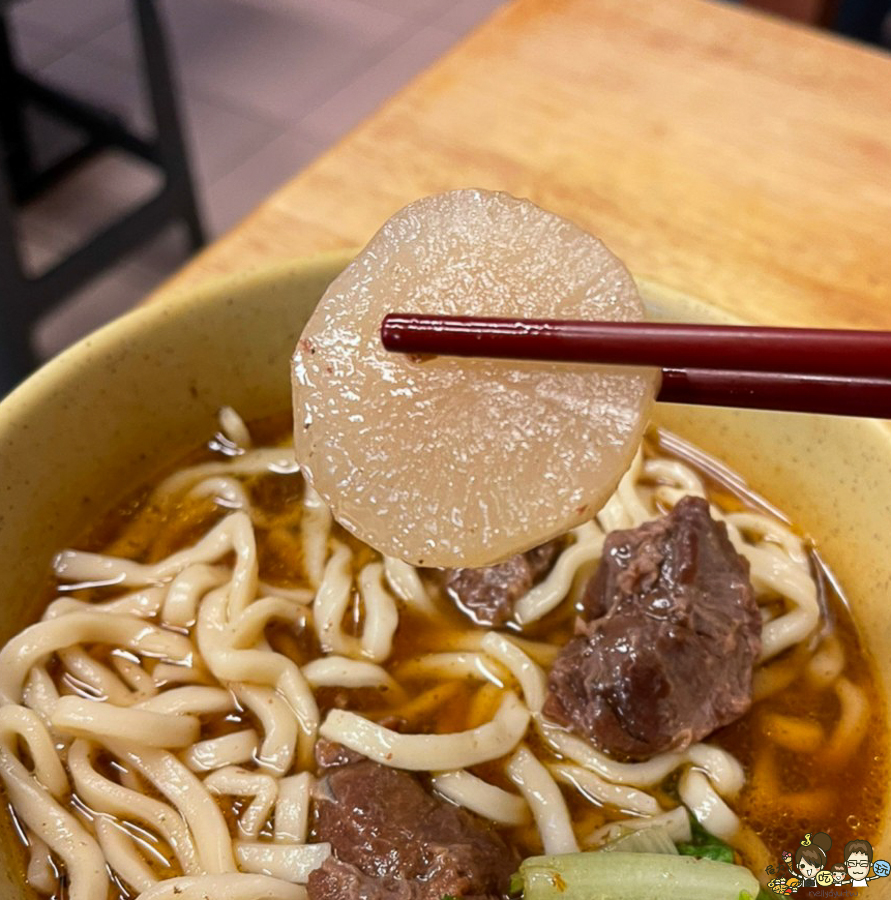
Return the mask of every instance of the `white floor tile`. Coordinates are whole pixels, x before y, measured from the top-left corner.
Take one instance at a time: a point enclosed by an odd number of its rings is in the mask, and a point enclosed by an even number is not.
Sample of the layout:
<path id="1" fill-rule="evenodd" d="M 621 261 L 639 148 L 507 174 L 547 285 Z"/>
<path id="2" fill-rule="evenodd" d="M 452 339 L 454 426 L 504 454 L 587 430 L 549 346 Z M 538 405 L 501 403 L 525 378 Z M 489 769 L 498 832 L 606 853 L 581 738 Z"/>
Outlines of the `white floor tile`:
<path id="1" fill-rule="evenodd" d="M 336 140 L 370 114 L 387 99 L 409 82 L 415 75 L 432 64 L 456 42 L 455 36 L 443 30 L 425 27 L 417 31 L 378 62 L 361 73 L 332 97 L 308 114 L 302 121 L 302 128 L 329 144 Z"/>
<path id="2" fill-rule="evenodd" d="M 65 54 L 72 48 L 72 42 L 39 25 L 25 21 L 19 22 L 13 16 L 9 28 L 17 65 L 27 71 L 33 71 L 51 63 Z"/>
<path id="3" fill-rule="evenodd" d="M 122 20 L 127 16 L 130 5 L 129 0 L 30 0 L 26 2 L 14 4 L 12 14 L 14 22 L 37 26 L 47 30 L 66 42 L 90 40 L 101 31 Z"/>
<path id="4" fill-rule="evenodd" d="M 300 129 L 291 129 L 267 145 L 228 174 L 208 187 L 206 197 L 209 231 L 216 237 L 231 228 L 247 215 L 275 190 L 302 170 L 325 146 L 323 142 L 307 137 Z"/>
<path id="5" fill-rule="evenodd" d="M 499 3 L 490 0 L 160 0 L 173 47 L 187 134 L 210 235 L 229 229 L 339 137 L 443 53 Z M 152 125 L 138 74 L 128 0 L 29 0 L 15 6 L 23 59 L 52 81 L 118 113 L 149 134 Z M 153 177 L 114 154 L 108 154 L 30 207 L 23 220 L 25 255 L 31 268 L 40 270 L 155 188 Z M 125 311 L 183 263 L 189 251 L 182 229 L 174 226 L 79 292 L 42 322 L 36 340 L 44 354 L 52 354 L 101 323 Z"/>
<path id="6" fill-rule="evenodd" d="M 148 272 L 135 262 L 125 262 L 104 274 L 68 298 L 65 302 L 45 316 L 34 331 L 34 341 L 38 354 L 44 359 L 48 359 L 70 344 L 93 331 L 112 319 L 129 311 L 164 279 L 165 274 L 160 272 Z"/>
<path id="7" fill-rule="evenodd" d="M 53 239 L 55 251 L 60 255 L 69 253 L 91 236 L 150 196 L 160 188 L 161 180 L 157 172 L 146 164 L 137 162 L 117 151 L 109 151 L 86 163 L 52 190 L 45 193 L 27 206 L 19 217 L 26 234 L 32 231 Z"/>
<path id="8" fill-rule="evenodd" d="M 253 117 L 225 103 L 188 90 L 182 92 L 180 105 L 184 123 L 184 130 L 191 149 L 191 159 L 198 178 L 204 183 L 209 183 L 231 170 L 282 131 L 265 119 Z M 116 111 L 142 133 L 151 134 L 153 126 L 148 103 L 135 63 L 114 62 L 78 49 L 44 68 L 41 73 L 49 80 L 108 109 Z"/>
<path id="9" fill-rule="evenodd" d="M 451 0 L 359 0 L 362 4 L 375 9 L 400 15 L 412 21 L 425 24 L 435 17 L 441 14 L 442 10 L 451 3 Z"/>
<path id="10" fill-rule="evenodd" d="M 444 4 L 445 11 L 441 16 L 432 20 L 432 24 L 439 28 L 449 31 L 457 36 L 462 36 L 470 32 L 485 20 L 498 8 L 506 5 L 512 0 L 455 0 L 455 2 Z"/>
<path id="11" fill-rule="evenodd" d="M 404 19 L 350 2 L 323 3 L 304 0 L 288 3 L 288 13 L 233 0 L 176 0 L 165 4 L 170 33 L 186 86 L 225 97 L 242 108 L 262 113 L 285 125 L 295 122 L 313 104 L 333 94 L 363 68 L 375 60 L 375 48 L 398 31 Z"/>

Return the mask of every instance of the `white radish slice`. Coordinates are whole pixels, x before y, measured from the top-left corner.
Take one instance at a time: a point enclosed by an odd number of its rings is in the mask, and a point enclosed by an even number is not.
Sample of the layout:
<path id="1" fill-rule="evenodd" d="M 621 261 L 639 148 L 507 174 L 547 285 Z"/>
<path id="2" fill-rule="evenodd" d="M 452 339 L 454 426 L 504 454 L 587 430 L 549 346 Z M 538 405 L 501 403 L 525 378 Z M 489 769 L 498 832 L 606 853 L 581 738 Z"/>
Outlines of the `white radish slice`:
<path id="1" fill-rule="evenodd" d="M 643 319 L 643 306 L 627 268 L 598 240 L 558 216 L 503 193 L 461 189 L 416 201 L 390 218 L 362 252 L 329 287 L 303 332 L 293 359 L 296 450 L 301 469 L 344 527 L 384 554 L 421 566 L 483 566 L 535 546 L 591 518 L 610 496 L 632 459 L 644 432 L 658 377 L 656 370 L 438 357 L 422 363 L 383 349 L 378 332 L 384 315 L 392 311 L 474 315 L 630 321 Z"/>

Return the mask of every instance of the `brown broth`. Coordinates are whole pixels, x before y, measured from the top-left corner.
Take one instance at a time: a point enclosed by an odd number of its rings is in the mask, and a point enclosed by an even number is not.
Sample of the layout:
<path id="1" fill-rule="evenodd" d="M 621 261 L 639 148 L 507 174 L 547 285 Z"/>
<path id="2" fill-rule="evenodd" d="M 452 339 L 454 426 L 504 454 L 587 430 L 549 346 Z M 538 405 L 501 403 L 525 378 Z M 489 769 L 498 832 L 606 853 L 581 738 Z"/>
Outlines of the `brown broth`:
<path id="1" fill-rule="evenodd" d="M 746 716 L 707 739 L 727 749 L 744 765 L 747 785 L 732 806 L 765 843 L 772 862 L 779 867 L 782 850 L 795 848 L 806 832 L 826 831 L 840 847 L 852 837 L 877 835 L 883 815 L 883 791 L 875 789 L 888 775 L 888 727 L 884 700 L 878 689 L 874 663 L 864 651 L 845 600 L 835 592 L 815 552 L 812 565 L 820 583 L 824 620 L 819 635 L 802 648 L 789 649 L 769 665 L 787 669 L 788 688 L 755 704 Z M 209 499 L 154 498 L 150 487 L 139 491 L 90 528 L 79 547 L 151 563 L 195 542 L 228 512 Z M 863 691 L 872 710 L 871 725 L 856 754 L 856 763 L 829 759 L 819 751 L 808 755 L 776 747 L 768 733 L 772 715 L 801 716 L 831 734 L 840 706 L 832 686 L 820 689 L 808 684 L 804 667 L 821 642 L 838 639 L 846 651 L 844 676 Z M 322 689 L 316 693 L 322 714 L 335 707 L 348 707 L 378 719 L 400 714 L 408 730 L 440 734 L 476 726 L 493 714 L 498 692 L 480 693 L 478 681 L 462 678 L 443 684 L 426 677 L 408 683 L 410 697 L 407 707 L 399 707 L 392 696 L 381 690 Z M 302 484 L 299 475 L 265 475 L 243 478 L 243 485 L 262 514 L 256 526 L 261 580 L 287 587 L 307 587 L 299 536 Z M 442 617 L 435 622 L 403 609 L 388 665 L 392 669 L 423 653 L 454 649 L 471 632 L 484 633 L 441 596 Z M 674 455 L 693 466 L 708 484 L 711 500 L 727 511 L 745 509 L 764 511 L 763 502 L 686 452 L 683 443 L 651 433 L 644 448 L 647 454 Z M 280 624 L 269 627 L 266 636 L 276 650 L 303 664 L 321 652 L 312 629 L 298 631 Z M 564 792 L 573 820 L 583 834 L 626 815 L 615 809 L 596 806 L 573 789 Z M 563 645 L 571 634 L 574 615 L 570 604 L 565 605 L 523 633 L 523 637 Z M 259 726 L 245 710 L 233 715 L 205 718 L 201 739 Z M 277 416 L 251 426 L 258 446 L 288 441 L 291 422 Z M 541 852 L 537 830 L 530 826 L 505 833 L 524 856 Z M 377 555 L 335 524 L 332 535 L 352 548 L 356 570 Z M 169 470 L 220 459 L 218 439 Z M 511 789 L 498 760 L 473 768 L 478 775 Z M 154 865 L 157 876 L 170 877 L 180 873 L 160 861 L 173 855 L 156 837 L 157 858 Z M 241 803 L 224 797 L 220 802 L 234 837 Z M 70 595 L 86 600 L 109 599 L 113 594 L 106 588 L 75 590 Z M 670 776 L 659 790 L 660 797 L 676 800 L 676 780 Z M 530 731 L 529 743 L 542 758 L 553 756 Z M 107 759 L 99 766 L 106 776 L 118 779 L 118 766 Z M 362 609 L 357 598 L 351 614 L 354 628 L 361 626 Z M 76 690 L 57 663 L 53 670 L 67 690 Z M 101 660 L 108 660 L 108 647 L 87 648 Z M 115 887 L 109 897 L 128 897 L 123 885 Z M 436 590 L 436 573 L 426 574 L 427 585 Z M 89 817 L 89 809 L 75 797 L 75 804 Z"/>

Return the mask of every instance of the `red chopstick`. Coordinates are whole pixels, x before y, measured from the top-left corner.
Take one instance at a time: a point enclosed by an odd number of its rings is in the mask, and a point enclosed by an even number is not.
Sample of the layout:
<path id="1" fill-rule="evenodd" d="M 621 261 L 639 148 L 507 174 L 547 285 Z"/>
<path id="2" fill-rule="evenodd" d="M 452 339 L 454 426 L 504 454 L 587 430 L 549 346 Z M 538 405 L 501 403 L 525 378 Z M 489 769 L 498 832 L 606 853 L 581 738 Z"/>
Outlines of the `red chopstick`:
<path id="1" fill-rule="evenodd" d="M 664 372 L 658 400 L 668 402 L 891 418 L 891 332 L 673 324 L 460 317 L 394 313 L 386 316 L 380 331 L 385 348 L 404 353 L 660 367 Z"/>

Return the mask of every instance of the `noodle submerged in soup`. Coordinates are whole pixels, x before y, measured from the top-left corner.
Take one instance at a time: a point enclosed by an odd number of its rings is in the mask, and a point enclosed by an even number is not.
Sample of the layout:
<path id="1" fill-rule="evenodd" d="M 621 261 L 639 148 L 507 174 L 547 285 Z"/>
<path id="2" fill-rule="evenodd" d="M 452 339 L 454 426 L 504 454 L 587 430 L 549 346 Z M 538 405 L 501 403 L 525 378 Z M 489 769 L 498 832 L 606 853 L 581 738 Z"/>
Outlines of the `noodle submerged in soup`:
<path id="1" fill-rule="evenodd" d="M 677 843 L 689 839 L 691 813 L 757 874 L 808 831 L 824 830 L 843 841 L 852 831 L 846 817 L 855 810 L 858 834 L 877 832 L 883 810 L 874 786 L 886 774 L 887 744 L 883 703 L 848 613 L 812 546 L 735 478 L 673 437 L 653 430 L 611 500 L 594 519 L 572 530 L 501 629 L 479 626 L 448 599 L 439 573 L 384 558 L 342 529 L 300 475 L 285 444 L 288 422 L 267 420 L 249 429 L 228 410 L 220 434 L 159 483 L 143 490 L 97 525 L 79 549 L 59 554 L 55 591 L 42 620 L 9 643 L 0 656 L 2 778 L 28 849 L 27 880 L 38 892 L 62 898 L 210 896 L 223 898 L 294 897 L 332 851 L 319 837 L 318 811 L 332 785 L 313 756 L 333 742 L 383 765 L 416 773 L 424 790 L 483 817 L 474 824 L 521 856 L 595 849 L 621 834 L 656 823 Z M 747 559 L 763 623 L 750 712 L 696 744 L 636 762 L 615 760 L 542 715 L 548 669 L 571 636 L 585 586 L 599 564 L 605 534 L 655 519 L 687 496 L 706 497 L 737 551 Z"/>

